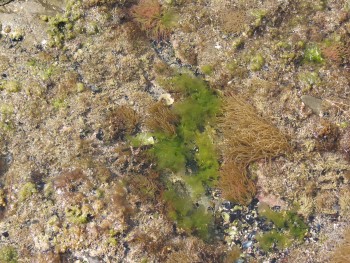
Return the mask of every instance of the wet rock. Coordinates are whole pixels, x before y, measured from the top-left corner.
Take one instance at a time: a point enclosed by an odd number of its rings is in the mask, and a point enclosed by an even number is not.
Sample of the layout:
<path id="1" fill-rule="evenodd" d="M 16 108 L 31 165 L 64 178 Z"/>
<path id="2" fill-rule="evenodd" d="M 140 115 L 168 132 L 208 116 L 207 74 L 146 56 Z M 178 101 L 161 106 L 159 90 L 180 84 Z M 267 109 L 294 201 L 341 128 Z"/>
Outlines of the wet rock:
<path id="1" fill-rule="evenodd" d="M 255 237 L 256 233 L 256 231 L 254 231 L 250 233 L 249 232 L 248 239 L 251 239 Z"/>
<path id="2" fill-rule="evenodd" d="M 222 203 L 222 206 L 226 209 L 232 209 L 233 205 L 231 202 L 227 201 L 226 201 Z"/>
<path id="3" fill-rule="evenodd" d="M 255 222 L 255 221 L 254 217 L 249 214 L 248 213 L 245 217 L 246 222 L 251 225 Z"/>
<path id="4" fill-rule="evenodd" d="M 251 241 L 246 241 L 248 242 L 244 242 L 242 245 L 243 249 L 247 249 L 252 246 L 253 242 Z"/>
<path id="5" fill-rule="evenodd" d="M 304 95 L 300 97 L 302 98 L 301 99 L 304 104 L 309 107 L 312 111 L 318 115 L 320 115 L 322 112 L 322 100 L 308 95 Z"/>
<path id="6" fill-rule="evenodd" d="M 239 218 L 240 218 L 241 214 L 241 211 L 237 210 L 238 211 L 235 211 L 231 213 L 230 214 L 230 221 L 232 222 Z"/>

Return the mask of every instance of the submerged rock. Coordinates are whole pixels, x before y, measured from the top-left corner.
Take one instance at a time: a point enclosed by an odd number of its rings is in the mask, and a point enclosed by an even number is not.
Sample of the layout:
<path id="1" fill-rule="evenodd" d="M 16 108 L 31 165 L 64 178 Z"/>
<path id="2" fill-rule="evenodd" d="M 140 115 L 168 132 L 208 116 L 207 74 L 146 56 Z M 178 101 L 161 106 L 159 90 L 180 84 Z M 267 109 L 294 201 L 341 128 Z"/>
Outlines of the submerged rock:
<path id="1" fill-rule="evenodd" d="M 248 242 L 244 242 L 242 245 L 243 249 L 247 249 L 252 246 L 253 242 L 251 241 L 246 241 Z"/>
<path id="2" fill-rule="evenodd" d="M 307 106 L 315 113 L 318 115 L 320 115 L 322 112 L 323 107 L 322 106 L 323 101 L 320 99 L 307 95 L 303 95 L 301 98 L 302 102 Z"/>

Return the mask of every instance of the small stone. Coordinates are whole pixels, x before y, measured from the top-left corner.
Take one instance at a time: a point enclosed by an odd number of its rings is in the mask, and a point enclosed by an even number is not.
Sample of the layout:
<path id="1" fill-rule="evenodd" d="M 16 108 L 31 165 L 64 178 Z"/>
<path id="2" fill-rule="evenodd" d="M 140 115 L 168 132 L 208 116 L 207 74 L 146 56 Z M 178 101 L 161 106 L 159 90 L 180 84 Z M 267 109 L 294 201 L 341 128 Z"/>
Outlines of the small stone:
<path id="1" fill-rule="evenodd" d="M 159 101 L 164 100 L 166 105 L 170 106 L 171 105 L 174 103 L 174 100 L 169 93 L 165 93 L 167 94 L 163 94 L 159 97 Z"/>
<path id="2" fill-rule="evenodd" d="M 249 233 L 248 238 L 250 239 L 254 238 L 257 232 L 255 231 L 251 231 L 253 232 Z"/>
<path id="3" fill-rule="evenodd" d="M 223 205 L 225 209 L 231 209 L 233 207 L 231 202 L 227 201 L 223 202 L 222 205 Z"/>
<path id="4" fill-rule="evenodd" d="M 301 98 L 302 102 L 312 110 L 315 114 L 320 115 L 322 112 L 322 100 L 308 95 L 302 95 Z"/>
<path id="5" fill-rule="evenodd" d="M 238 205 L 236 205 L 235 207 L 234 205 L 233 211 L 242 210 L 242 206 Z"/>
<path id="6" fill-rule="evenodd" d="M 247 249 L 252 246 L 253 242 L 251 241 L 246 241 L 248 242 L 244 242 L 242 245 L 243 249 Z"/>
<path id="7" fill-rule="evenodd" d="M 89 87 L 93 93 L 101 93 L 102 91 L 102 89 L 101 88 L 94 85 L 90 85 Z"/>
<path id="8" fill-rule="evenodd" d="M 241 214 L 241 211 L 238 210 L 233 212 L 230 214 L 230 220 L 231 222 L 235 221 L 235 220 L 240 218 Z"/>

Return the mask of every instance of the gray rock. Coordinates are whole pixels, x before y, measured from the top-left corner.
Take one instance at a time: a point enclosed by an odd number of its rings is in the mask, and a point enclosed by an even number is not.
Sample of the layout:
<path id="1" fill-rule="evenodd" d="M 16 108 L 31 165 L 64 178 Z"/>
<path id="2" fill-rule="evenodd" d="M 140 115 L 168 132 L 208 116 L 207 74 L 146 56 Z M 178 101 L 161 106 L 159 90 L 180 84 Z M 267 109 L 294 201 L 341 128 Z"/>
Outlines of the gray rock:
<path id="1" fill-rule="evenodd" d="M 246 241 L 248 242 L 244 242 L 242 245 L 243 249 L 247 249 L 252 246 L 253 242 L 251 241 Z"/>
<path id="2" fill-rule="evenodd" d="M 307 95 L 303 95 L 302 97 L 301 95 L 301 99 L 305 105 L 309 107 L 312 111 L 318 115 L 320 115 L 322 112 L 322 106 L 323 108 L 322 102 L 324 102 L 320 99 Z"/>

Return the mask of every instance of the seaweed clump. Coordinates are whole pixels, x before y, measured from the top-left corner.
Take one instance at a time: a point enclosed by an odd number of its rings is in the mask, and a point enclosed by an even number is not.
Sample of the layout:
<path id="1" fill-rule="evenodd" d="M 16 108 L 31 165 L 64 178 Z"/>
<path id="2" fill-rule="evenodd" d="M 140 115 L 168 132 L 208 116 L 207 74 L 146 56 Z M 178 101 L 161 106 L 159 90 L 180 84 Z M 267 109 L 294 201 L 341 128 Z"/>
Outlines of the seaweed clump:
<path id="1" fill-rule="evenodd" d="M 299 215 L 293 211 L 289 211 L 277 212 L 270 209 L 267 205 L 260 207 L 260 216 L 264 217 L 268 221 L 272 223 L 276 227 L 272 230 L 258 236 L 257 239 L 261 248 L 266 251 L 269 251 L 276 247 L 279 249 L 284 249 L 291 245 L 293 241 L 301 242 L 305 236 L 308 230 L 308 227 Z"/>
<path id="2" fill-rule="evenodd" d="M 125 138 L 125 136 L 135 134 L 138 130 L 140 123 L 140 117 L 131 107 L 124 105 L 117 107 L 109 112 L 108 113 L 106 118 L 104 130 L 105 130 L 105 139 L 108 141 L 120 140 Z"/>
<path id="3" fill-rule="evenodd" d="M 158 40 L 167 39 L 171 33 L 172 29 L 177 23 L 177 17 L 173 9 L 169 9 L 167 10 L 162 7 L 157 0 L 141 0 L 138 4 L 133 6 L 131 9 L 131 14 L 136 23 L 139 25 L 142 30 L 146 32 L 147 36 L 153 39 Z"/>
<path id="4" fill-rule="evenodd" d="M 274 157 L 289 151 L 290 146 L 286 137 L 281 132 L 265 119 L 259 116 L 253 108 L 241 99 L 236 96 L 231 95 L 226 97 L 224 104 L 223 111 L 224 112 L 219 125 L 224 137 L 223 150 L 224 161 L 220 173 L 219 187 L 221 188 L 223 197 L 231 201 L 238 202 L 244 204 L 248 204 L 256 191 L 253 181 L 248 177 L 246 168 L 252 162 L 261 159 L 266 159 Z"/>
<path id="5" fill-rule="evenodd" d="M 314 133 L 314 135 L 316 138 L 316 146 L 317 150 L 322 151 L 332 151 L 336 149 L 337 147 L 339 134 L 339 130 L 337 126 L 325 120 L 321 120 L 320 124 L 316 127 L 316 129 Z"/>
<path id="6" fill-rule="evenodd" d="M 213 223 L 213 216 L 206 211 L 203 205 L 196 207 L 190 195 L 180 187 L 181 183 L 178 183 L 174 185 L 168 185 L 168 189 L 164 195 L 166 201 L 168 205 L 168 215 L 172 220 L 176 221 L 179 227 L 187 232 L 192 233 L 198 236 L 204 240 L 209 240 L 212 231 Z"/>
<path id="7" fill-rule="evenodd" d="M 67 3 L 66 10 L 63 14 L 57 15 L 53 17 L 49 17 L 43 16 L 42 19 L 47 22 L 49 27 L 48 30 L 48 34 L 50 38 L 49 45 L 50 47 L 54 47 L 63 48 L 65 41 L 73 39 L 76 37 L 77 33 L 75 26 L 78 20 L 83 17 L 83 13 L 81 10 L 81 1 L 72 1 Z"/>
<path id="8" fill-rule="evenodd" d="M 166 84 L 181 96 L 182 100 L 174 104 L 171 108 L 158 104 L 152 107 L 150 112 L 154 114 L 154 119 L 149 121 L 148 125 L 154 132 L 155 144 L 149 151 L 157 164 L 157 170 L 163 173 L 166 187 L 163 196 L 168 206 L 168 216 L 175 221 L 181 229 L 197 235 L 206 240 L 210 238 L 210 230 L 213 223 L 213 216 L 207 212 L 204 206 L 197 203 L 198 199 L 203 196 L 207 187 L 214 186 L 217 179 L 219 166 L 218 159 L 212 139 L 212 131 L 211 127 L 220 108 L 220 101 L 213 90 L 202 80 L 187 74 L 180 74 L 171 78 Z M 176 179 L 166 176 L 169 172 L 176 175 Z"/>
<path id="9" fill-rule="evenodd" d="M 166 133 L 164 134 L 171 135 L 175 135 L 176 133 L 176 126 L 178 123 L 179 119 L 177 115 L 167 106 L 162 103 L 163 102 L 159 102 L 155 104 L 150 108 L 149 113 L 152 117 L 151 118 L 147 120 L 146 125 L 150 129 L 155 132 Z"/>
<path id="10" fill-rule="evenodd" d="M 220 173 L 219 188 L 221 189 L 223 197 L 228 200 L 237 202 L 241 204 L 248 204 L 256 194 L 256 187 L 254 181 L 250 178 L 248 176 L 245 170 L 245 167 L 241 167 L 233 162 L 225 162 L 221 167 Z"/>

